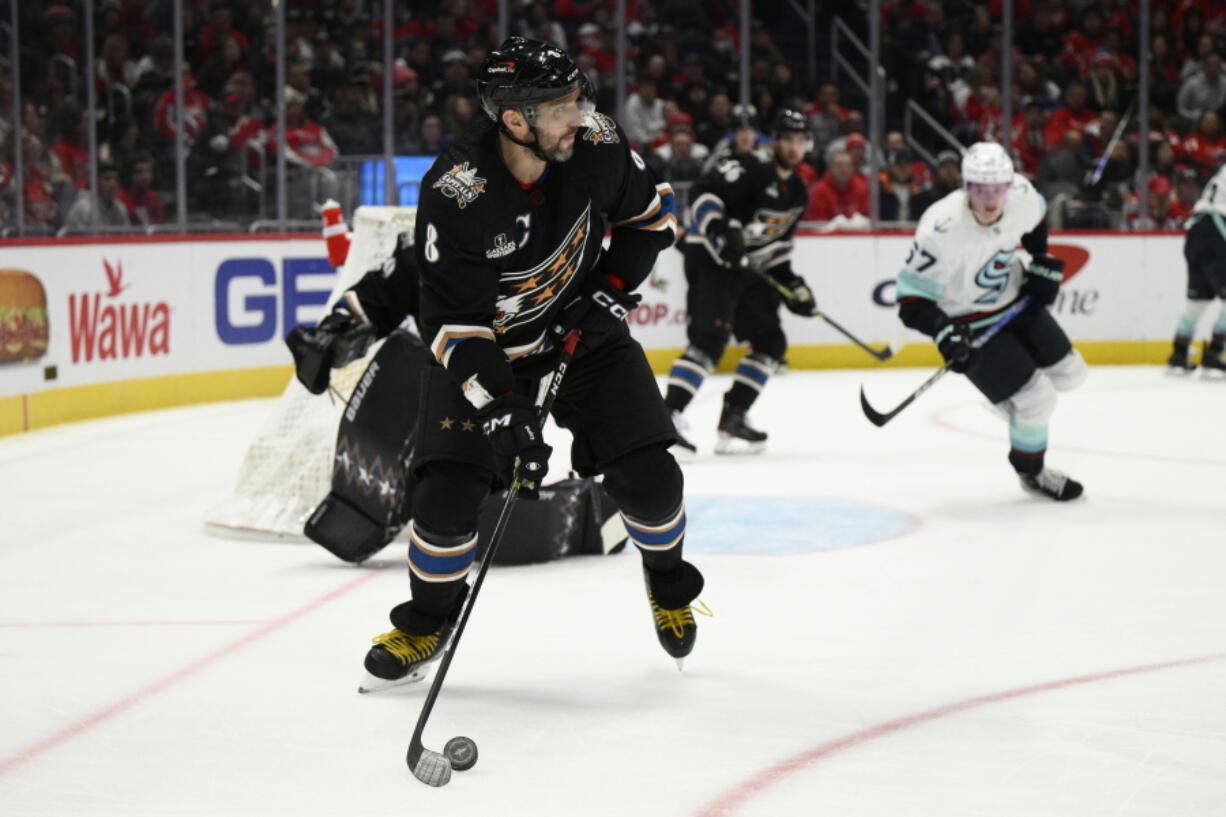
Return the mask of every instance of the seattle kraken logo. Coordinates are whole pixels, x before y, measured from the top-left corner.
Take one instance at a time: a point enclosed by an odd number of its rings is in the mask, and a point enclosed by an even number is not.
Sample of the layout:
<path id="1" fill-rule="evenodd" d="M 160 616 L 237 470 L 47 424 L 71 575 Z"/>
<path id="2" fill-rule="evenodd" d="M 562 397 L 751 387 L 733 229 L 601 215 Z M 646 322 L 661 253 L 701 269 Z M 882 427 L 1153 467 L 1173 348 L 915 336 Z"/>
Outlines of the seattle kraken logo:
<path id="1" fill-rule="evenodd" d="M 1014 250 L 998 251 L 976 274 L 975 283 L 988 291 L 976 299 L 976 303 L 989 304 L 994 303 L 1000 299 L 1008 284 L 1010 276 Z"/>

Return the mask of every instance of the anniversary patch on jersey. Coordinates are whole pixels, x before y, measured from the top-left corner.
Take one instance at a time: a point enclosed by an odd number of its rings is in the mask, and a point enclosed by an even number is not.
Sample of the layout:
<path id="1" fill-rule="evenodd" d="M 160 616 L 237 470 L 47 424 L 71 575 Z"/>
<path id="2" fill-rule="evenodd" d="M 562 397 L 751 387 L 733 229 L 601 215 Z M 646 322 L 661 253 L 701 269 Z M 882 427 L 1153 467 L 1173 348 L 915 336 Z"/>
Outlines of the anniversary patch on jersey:
<path id="1" fill-rule="evenodd" d="M 614 144 L 620 141 L 614 121 L 609 117 L 603 114 L 595 112 L 586 117 L 587 131 L 584 135 L 583 139 L 594 144 Z"/>
<path id="2" fill-rule="evenodd" d="M 494 327 L 495 333 L 501 334 L 528 323 L 549 309 L 579 269 L 584 255 L 589 231 L 588 227 L 591 207 L 589 203 L 557 247 L 542 262 L 527 270 L 502 273 L 500 279 L 500 294 L 497 300 Z"/>
<path id="3" fill-rule="evenodd" d="M 432 187 L 439 190 L 444 196 L 455 200 L 459 208 L 463 209 L 485 191 L 486 179 L 477 175 L 477 168 L 469 168 L 469 161 L 457 165 L 453 165 L 451 169 L 442 174 Z"/>

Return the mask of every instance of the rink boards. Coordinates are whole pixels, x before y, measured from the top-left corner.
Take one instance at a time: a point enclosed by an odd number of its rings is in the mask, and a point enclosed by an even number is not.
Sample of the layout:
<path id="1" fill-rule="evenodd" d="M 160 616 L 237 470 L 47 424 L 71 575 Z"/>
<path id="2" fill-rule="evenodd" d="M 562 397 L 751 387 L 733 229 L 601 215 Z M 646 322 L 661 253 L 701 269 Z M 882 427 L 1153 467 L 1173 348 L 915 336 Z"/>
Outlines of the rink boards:
<path id="1" fill-rule="evenodd" d="M 289 356 L 281 340 L 293 326 L 319 320 L 334 280 L 321 239 L 267 235 L 180 239 L 46 240 L 5 244 L 0 267 L 28 272 L 40 281 L 45 296 L 46 349 L 0 364 L 0 435 L 78 419 L 161 407 L 278 394 L 290 376 Z M 1066 280 L 1054 311 L 1090 363 L 1157 363 L 1163 359 L 1184 300 L 1183 234 L 1060 233 L 1052 237 L 1053 252 L 1067 260 Z M 896 318 L 894 279 L 912 243 L 909 234 L 803 236 L 796 240 L 793 268 L 808 279 L 822 310 L 868 343 L 901 347 L 890 366 L 933 365 L 939 360 L 927 339 L 903 329 Z M 666 251 L 661 256 L 629 323 L 659 372 L 685 345 L 685 280 L 680 252 Z M 793 368 L 880 366 L 823 322 L 784 314 Z M 14 314 L 0 291 L 0 316 Z M 722 363 L 726 369 L 739 353 L 734 349 Z"/>

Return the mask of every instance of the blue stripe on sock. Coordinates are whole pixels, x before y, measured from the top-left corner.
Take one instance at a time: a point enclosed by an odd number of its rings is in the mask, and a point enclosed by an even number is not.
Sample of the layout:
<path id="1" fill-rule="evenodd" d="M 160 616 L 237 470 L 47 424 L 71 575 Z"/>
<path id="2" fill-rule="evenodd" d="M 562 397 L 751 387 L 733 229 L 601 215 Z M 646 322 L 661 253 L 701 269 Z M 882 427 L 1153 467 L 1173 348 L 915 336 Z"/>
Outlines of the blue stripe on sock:
<path id="1" fill-rule="evenodd" d="M 477 550 L 475 546 L 463 553 L 450 556 L 439 556 L 426 553 L 415 545 L 411 543 L 409 553 L 409 559 L 414 568 L 421 573 L 434 577 L 445 577 L 466 571 L 474 561 Z"/>
<path id="2" fill-rule="evenodd" d="M 770 376 L 757 368 L 748 364 L 742 363 L 737 366 L 735 373 L 747 377 L 756 382 L 761 386 L 765 385 Z"/>
<path id="3" fill-rule="evenodd" d="M 683 513 L 678 520 L 668 528 L 659 531 L 642 529 L 633 521 L 623 517 L 629 536 L 635 543 L 647 547 L 657 547 L 668 544 L 684 533 L 686 522 L 686 517 Z"/>
<path id="4" fill-rule="evenodd" d="M 674 378 L 688 382 L 696 388 L 700 387 L 705 380 L 704 376 L 690 369 L 679 366 L 673 366 L 670 370 L 669 377 Z"/>

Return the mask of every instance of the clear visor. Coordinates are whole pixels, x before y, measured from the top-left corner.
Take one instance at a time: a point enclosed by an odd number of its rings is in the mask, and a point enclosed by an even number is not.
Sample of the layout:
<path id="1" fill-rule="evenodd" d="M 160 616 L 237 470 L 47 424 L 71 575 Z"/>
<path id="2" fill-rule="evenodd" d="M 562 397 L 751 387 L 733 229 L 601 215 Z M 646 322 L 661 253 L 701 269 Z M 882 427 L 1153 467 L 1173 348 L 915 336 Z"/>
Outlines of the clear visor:
<path id="1" fill-rule="evenodd" d="M 972 204 L 994 209 L 1004 204 L 1011 186 L 1009 182 L 992 184 L 986 183 L 968 182 L 966 188 L 968 199 Z"/>
<path id="2" fill-rule="evenodd" d="M 546 103 L 537 106 L 537 120 L 540 124 L 561 126 L 565 125 L 577 127 L 588 124 L 588 118 L 595 110 L 592 102 L 583 96 L 577 95 L 573 98 Z"/>

